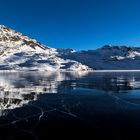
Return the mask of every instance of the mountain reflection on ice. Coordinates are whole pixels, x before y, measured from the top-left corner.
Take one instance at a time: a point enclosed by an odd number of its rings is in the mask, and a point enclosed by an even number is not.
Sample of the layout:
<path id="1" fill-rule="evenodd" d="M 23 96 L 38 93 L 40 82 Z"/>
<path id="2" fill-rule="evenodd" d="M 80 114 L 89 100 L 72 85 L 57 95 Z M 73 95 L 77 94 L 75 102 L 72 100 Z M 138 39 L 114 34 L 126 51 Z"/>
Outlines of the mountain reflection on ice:
<path id="1" fill-rule="evenodd" d="M 24 73 L 20 72 L 18 73 L 1 73 L 0 76 L 0 116 L 3 115 L 5 115 L 7 109 L 12 109 L 23 106 L 23 105 L 28 104 L 29 101 L 37 100 L 37 96 L 41 94 L 51 93 L 60 93 L 63 89 L 61 88 L 62 82 L 63 81 L 72 80 L 70 79 L 76 78 L 80 78 L 80 77 L 85 75 L 86 73 L 87 72 L 81 73 L 57 73 L 53 73 L 49 72 L 45 73 L 35 72 L 26 72 Z M 68 89 L 73 88 L 74 85 L 70 84 L 72 85 L 67 85 Z"/>
<path id="2" fill-rule="evenodd" d="M 22 106 L 26 104 L 30 101 L 37 100 L 37 97 L 41 94 L 54 93 L 58 93 L 62 94 L 67 93 L 67 94 L 79 88 L 95 89 L 102 90 L 110 92 L 116 92 L 114 93 L 135 89 L 140 88 L 140 74 L 138 73 L 89 73 L 85 72 L 81 73 L 75 72 L 77 73 L 71 72 L 73 73 L 54 73 L 48 72 L 44 73 L 38 72 L 23 72 L 25 73 L 19 72 L 21 73 L 1 73 L 0 76 L 0 107 L 1 113 L 0 115 L 4 114 L 4 110 L 17 108 Z"/>

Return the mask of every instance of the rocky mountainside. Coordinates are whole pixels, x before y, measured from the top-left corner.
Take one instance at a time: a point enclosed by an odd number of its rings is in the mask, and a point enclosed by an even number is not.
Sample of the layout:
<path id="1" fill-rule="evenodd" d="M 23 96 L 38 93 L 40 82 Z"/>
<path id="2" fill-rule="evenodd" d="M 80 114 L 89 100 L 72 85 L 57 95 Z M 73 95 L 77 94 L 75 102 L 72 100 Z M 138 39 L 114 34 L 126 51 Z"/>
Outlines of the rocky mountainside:
<path id="1" fill-rule="evenodd" d="M 60 57 L 58 57 L 58 53 L 56 50 L 56 49 L 45 46 L 42 44 L 33 39 L 30 38 L 5 26 L 1 25 L 0 26 L 0 70 L 14 70 L 18 71 L 23 70 L 30 70 L 49 71 L 61 70 L 64 71 L 75 71 L 79 70 L 83 71 L 88 70 L 90 69 L 86 66 L 80 63 L 73 60 L 64 59 Z"/>
<path id="2" fill-rule="evenodd" d="M 84 64 L 89 66 L 90 67 L 97 69 L 110 70 L 132 70 L 136 69 L 136 70 L 140 69 L 140 48 L 136 47 L 118 46 L 113 46 L 107 45 L 95 50 L 81 51 L 77 52 L 63 51 L 65 50 L 61 51 L 66 53 L 61 54 L 63 53 L 60 54 L 62 58 L 75 60 L 80 62 Z M 60 50 L 59 51 L 61 52 Z"/>

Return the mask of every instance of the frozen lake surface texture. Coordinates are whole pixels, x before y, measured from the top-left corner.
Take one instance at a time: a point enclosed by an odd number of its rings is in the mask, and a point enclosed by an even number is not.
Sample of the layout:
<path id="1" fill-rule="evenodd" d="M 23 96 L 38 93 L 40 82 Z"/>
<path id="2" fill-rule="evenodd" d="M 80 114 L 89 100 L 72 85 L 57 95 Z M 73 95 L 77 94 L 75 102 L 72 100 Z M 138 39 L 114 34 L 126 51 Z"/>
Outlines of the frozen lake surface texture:
<path id="1" fill-rule="evenodd" d="M 140 129 L 140 72 L 117 72 L 95 72 L 71 73 L 65 72 L 67 73 L 31 72 L 7 73 L 0 73 L 0 140 L 14 140 L 18 139 L 33 140 L 39 140 L 51 138 L 52 139 L 56 137 L 63 139 L 71 138 L 72 139 L 76 138 L 95 139 L 95 140 L 106 139 L 111 140 L 140 139 L 139 131 Z"/>

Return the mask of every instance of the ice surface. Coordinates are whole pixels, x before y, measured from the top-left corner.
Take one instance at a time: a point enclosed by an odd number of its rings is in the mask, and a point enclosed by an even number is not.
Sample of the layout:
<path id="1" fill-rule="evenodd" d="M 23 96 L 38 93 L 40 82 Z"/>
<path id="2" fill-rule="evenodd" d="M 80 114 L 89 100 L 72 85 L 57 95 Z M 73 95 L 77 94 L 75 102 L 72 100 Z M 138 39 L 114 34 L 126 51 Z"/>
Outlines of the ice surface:
<path id="1" fill-rule="evenodd" d="M 11 139 L 9 138 L 18 139 L 46 139 L 49 137 L 54 138 L 56 133 L 58 138 L 65 138 L 64 132 L 71 138 L 76 136 L 97 139 L 103 138 L 112 139 L 123 139 L 139 137 L 139 133 L 140 101 L 139 88 L 140 90 L 140 72 L 127 72 L 119 73 L 121 72 L 89 73 L 68 73 L 70 72 L 56 73 L 26 72 L 27 73 L 22 72 L 18 73 L 0 73 L 0 135 L 1 139 Z"/>

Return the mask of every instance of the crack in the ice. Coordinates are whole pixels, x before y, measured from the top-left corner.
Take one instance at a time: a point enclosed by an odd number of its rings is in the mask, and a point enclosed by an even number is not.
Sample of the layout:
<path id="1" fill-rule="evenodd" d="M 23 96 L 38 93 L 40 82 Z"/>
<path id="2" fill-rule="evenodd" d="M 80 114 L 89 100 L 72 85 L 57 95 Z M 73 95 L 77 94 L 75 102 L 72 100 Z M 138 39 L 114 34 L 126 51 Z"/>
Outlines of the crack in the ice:
<path id="1" fill-rule="evenodd" d="M 100 126 L 95 123 L 92 122 L 84 118 L 80 117 L 75 114 L 68 112 L 66 112 L 62 110 L 56 108 L 56 112 L 57 111 L 64 114 L 68 115 L 75 118 L 87 123 L 91 125 L 101 132 L 103 133 L 101 134 L 105 134 L 107 136 L 113 137 L 113 135 L 103 130 L 102 129 Z M 118 140 L 122 140 L 121 139 L 117 137 Z"/>
<path id="2" fill-rule="evenodd" d="M 31 131 L 19 128 L 16 124 L 16 122 L 14 123 L 13 124 L 17 130 L 19 130 L 28 134 L 32 136 L 35 140 L 39 140 L 39 138 Z"/>
<path id="3" fill-rule="evenodd" d="M 0 127 L 8 126 L 9 125 L 14 124 L 21 121 L 31 119 L 31 118 L 36 117 L 39 115 L 41 115 L 41 113 L 38 113 L 27 117 L 15 120 L 11 122 L 0 125 Z M 55 111 L 57 109 L 53 108 L 55 109 L 52 109 L 48 111 L 44 111 L 44 113 L 47 113 Z"/>
<path id="4" fill-rule="evenodd" d="M 39 107 L 32 104 L 30 105 L 37 108 L 40 110 L 40 114 L 38 118 L 38 120 L 34 127 L 31 129 L 35 129 L 38 125 L 40 123 L 41 119 L 44 115 L 45 113 L 42 108 Z"/>
<path id="5" fill-rule="evenodd" d="M 109 94 L 107 95 L 115 99 L 117 104 L 119 100 L 120 101 L 121 101 L 127 104 L 135 106 L 140 107 L 140 104 L 137 104 L 123 99 L 118 97 L 119 96 Z"/>

